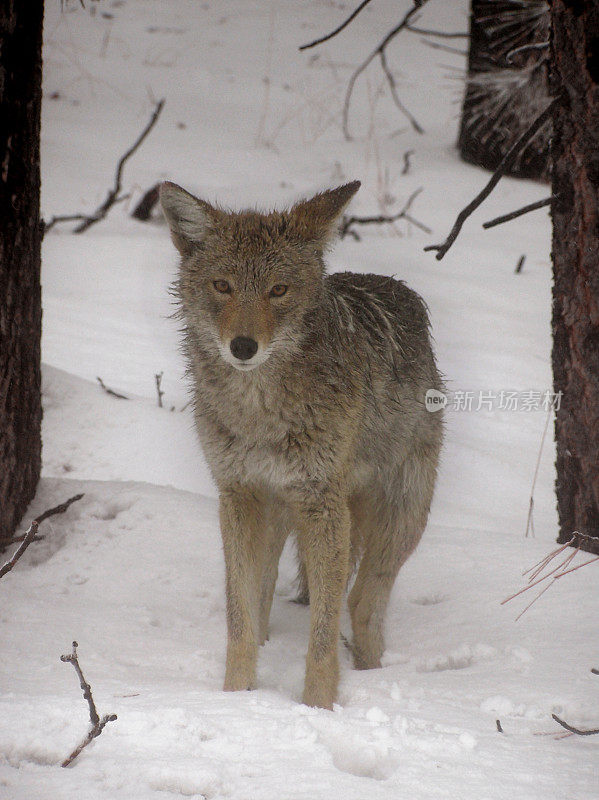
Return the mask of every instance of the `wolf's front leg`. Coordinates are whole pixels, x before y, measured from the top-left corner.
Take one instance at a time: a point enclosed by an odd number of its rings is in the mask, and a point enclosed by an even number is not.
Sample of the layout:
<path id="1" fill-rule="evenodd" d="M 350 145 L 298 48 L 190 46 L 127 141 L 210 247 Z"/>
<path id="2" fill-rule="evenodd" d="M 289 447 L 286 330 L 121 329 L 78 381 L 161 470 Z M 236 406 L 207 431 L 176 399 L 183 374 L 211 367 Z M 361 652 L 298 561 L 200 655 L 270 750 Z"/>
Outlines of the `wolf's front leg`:
<path id="1" fill-rule="evenodd" d="M 303 701 L 308 705 L 331 709 L 336 698 L 339 674 L 338 655 L 340 612 L 348 574 L 350 542 L 350 516 L 345 496 L 336 492 L 327 492 L 300 503 L 300 534 L 302 538 L 302 549 L 305 556 L 309 590 L 311 615 L 310 638 L 306 662 L 306 674 Z"/>
<path id="2" fill-rule="evenodd" d="M 260 594 L 260 580 L 263 556 L 262 515 L 263 510 L 260 498 L 245 486 L 220 490 L 220 522 L 226 569 L 226 596 L 228 639 L 224 691 L 232 691 L 255 688 Z"/>

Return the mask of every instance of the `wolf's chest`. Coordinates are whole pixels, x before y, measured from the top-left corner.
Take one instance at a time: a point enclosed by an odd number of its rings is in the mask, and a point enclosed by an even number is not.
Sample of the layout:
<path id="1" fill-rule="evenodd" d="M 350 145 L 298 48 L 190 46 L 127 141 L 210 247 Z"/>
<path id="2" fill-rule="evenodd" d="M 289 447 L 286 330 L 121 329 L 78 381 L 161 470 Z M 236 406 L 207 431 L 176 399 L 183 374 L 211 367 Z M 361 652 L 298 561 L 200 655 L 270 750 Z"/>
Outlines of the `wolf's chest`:
<path id="1" fill-rule="evenodd" d="M 266 393 L 248 386 L 244 393 L 232 392 L 217 403 L 207 402 L 196 412 L 196 421 L 204 452 L 217 480 L 266 484 L 274 488 L 282 489 L 307 480 L 320 480 L 324 475 L 329 445 L 315 429 L 309 405 L 290 401 L 283 386 L 278 393 Z"/>

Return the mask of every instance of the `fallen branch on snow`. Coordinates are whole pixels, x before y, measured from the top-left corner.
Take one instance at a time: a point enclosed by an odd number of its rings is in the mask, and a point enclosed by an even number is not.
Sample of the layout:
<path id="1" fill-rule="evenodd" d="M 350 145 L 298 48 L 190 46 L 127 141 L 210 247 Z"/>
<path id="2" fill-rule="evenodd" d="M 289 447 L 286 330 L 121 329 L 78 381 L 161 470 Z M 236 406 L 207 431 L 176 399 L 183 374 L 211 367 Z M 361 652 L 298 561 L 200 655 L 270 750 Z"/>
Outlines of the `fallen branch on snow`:
<path id="1" fill-rule="evenodd" d="M 78 661 L 77 651 L 78 643 L 73 640 L 72 647 L 72 653 L 60 657 L 61 661 L 67 663 L 72 663 L 78 676 L 83 693 L 84 699 L 88 702 L 91 727 L 84 739 L 62 763 L 61 767 L 67 767 L 74 761 L 85 747 L 95 738 L 99 736 L 107 723 L 117 719 L 117 714 L 108 714 L 100 718 L 97 711 L 92 695 L 90 686 L 85 680 Z"/>
<path id="2" fill-rule="evenodd" d="M 579 729 L 572 726 L 561 719 L 555 714 L 552 714 L 552 718 L 559 724 L 564 728 L 571 733 L 584 736 L 593 735 L 599 734 L 599 729 Z"/>
<path id="3" fill-rule="evenodd" d="M 81 499 L 85 495 L 79 494 L 59 505 L 45 511 L 35 519 L 32 522 L 26 533 L 22 536 L 17 536 L 10 540 L 7 544 L 8 545 L 20 542 L 20 545 L 13 555 L 11 559 L 4 564 L 0 569 L 0 579 L 12 569 L 28 547 L 32 542 L 42 540 L 44 537 L 37 535 L 39 524 L 49 517 L 66 511 L 71 504 Z"/>
<path id="4" fill-rule="evenodd" d="M 100 377 L 97 377 L 97 381 L 98 381 L 101 388 L 109 395 L 118 399 L 129 399 L 128 397 L 113 390 L 105 385 Z"/>

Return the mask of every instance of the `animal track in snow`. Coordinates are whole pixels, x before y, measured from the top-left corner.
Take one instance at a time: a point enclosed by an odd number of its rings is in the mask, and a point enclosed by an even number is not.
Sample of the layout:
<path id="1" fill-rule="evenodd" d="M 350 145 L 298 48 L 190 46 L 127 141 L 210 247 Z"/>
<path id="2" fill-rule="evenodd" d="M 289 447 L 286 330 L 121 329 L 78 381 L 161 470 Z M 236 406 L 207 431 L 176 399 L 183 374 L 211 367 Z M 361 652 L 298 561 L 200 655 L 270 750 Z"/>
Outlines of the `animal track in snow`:
<path id="1" fill-rule="evenodd" d="M 89 511 L 89 515 L 93 518 L 108 521 L 114 520 L 122 513 L 131 509 L 136 504 L 138 497 L 127 494 L 109 500 L 103 501 L 98 500 Z"/>
<path id="2" fill-rule="evenodd" d="M 421 595 L 410 599 L 410 602 L 414 604 L 424 606 L 433 605 L 437 605 L 445 601 L 448 598 L 444 595 L 440 594 L 434 594 L 430 595 Z"/>
<path id="3" fill-rule="evenodd" d="M 489 646 L 484 644 L 479 644 L 472 646 L 465 644 L 446 654 L 431 657 L 421 660 L 416 669 L 421 672 L 433 672 L 464 669 L 470 666 L 477 661 L 493 656 L 496 652 L 495 648 Z"/>

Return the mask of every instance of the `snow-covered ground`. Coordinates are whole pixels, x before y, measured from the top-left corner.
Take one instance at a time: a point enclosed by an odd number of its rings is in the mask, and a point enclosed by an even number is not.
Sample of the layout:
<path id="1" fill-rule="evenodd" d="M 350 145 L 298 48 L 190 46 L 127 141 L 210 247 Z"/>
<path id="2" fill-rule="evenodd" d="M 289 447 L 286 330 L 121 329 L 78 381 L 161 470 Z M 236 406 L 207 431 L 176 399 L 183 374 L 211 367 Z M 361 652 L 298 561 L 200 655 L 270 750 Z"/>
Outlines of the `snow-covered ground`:
<path id="1" fill-rule="evenodd" d="M 389 609 L 384 667 L 357 673 L 342 649 L 339 704 L 332 713 L 300 705 L 309 611 L 292 603 L 295 565 L 285 552 L 273 610 L 270 640 L 260 653 L 258 691 L 223 694 L 225 636 L 223 570 L 214 487 L 195 441 L 168 286 L 176 271 L 176 256 L 164 225 L 135 223 L 125 202 L 80 237 L 63 225 L 46 234 L 43 249 L 44 469 L 39 491 L 23 522 L 80 491 L 86 496 L 40 529 L 45 535 L 0 583 L 0 799 L 25 800 L 74 798 L 128 800 L 184 796 L 241 800 L 456 798 L 467 800 L 587 800 L 597 797 L 597 736 L 560 739 L 551 712 L 585 728 L 598 726 L 597 598 L 595 566 L 578 571 L 558 582 L 516 623 L 528 594 L 502 607 L 500 601 L 523 585 L 522 572 L 553 548 L 557 530 L 551 436 L 545 442 L 535 493 L 535 538 L 524 536 L 531 484 L 547 414 L 542 409 L 504 410 L 506 392 L 544 392 L 550 389 L 550 225 L 544 210 L 485 233 L 480 222 L 547 195 L 547 187 L 506 179 L 468 224 L 443 262 L 422 249 L 443 240 L 457 213 L 488 179 L 484 172 L 460 162 L 454 149 L 465 58 L 429 47 L 420 36 L 403 33 L 388 50 L 402 99 L 426 130 L 414 133 L 391 102 L 377 61 L 359 79 L 349 115 L 353 141 L 344 141 L 340 124 L 344 92 L 352 70 L 409 7 L 408 1 L 377 0 L 343 34 L 315 50 L 299 53 L 297 46 L 335 27 L 356 4 L 321 0 L 168 0 L 121 0 L 47 3 L 42 144 L 43 216 L 94 210 L 111 184 L 116 162 L 148 121 L 156 99 L 167 99 L 156 128 L 125 167 L 124 187 L 136 194 L 165 177 L 229 206 L 288 204 L 304 194 L 358 177 L 364 183 L 351 209 L 362 214 L 397 211 L 416 188 L 424 187 L 411 212 L 434 231 L 429 236 L 411 224 L 361 229 L 362 241 L 345 238 L 330 255 L 330 268 L 395 274 L 420 291 L 430 305 L 438 359 L 452 394 L 440 477 L 427 533 L 397 581 Z M 87 732 L 88 711 L 72 667 L 59 661 L 74 640 L 100 712 L 119 715 L 67 770 L 59 765 Z M 421 26 L 451 31 L 467 29 L 467 0 L 431 0 L 422 13 Z M 162 371 L 165 408 L 157 407 L 154 375 Z M 95 377 L 131 398 L 119 401 L 101 391 Z M 457 410 L 462 392 L 472 392 L 472 410 Z M 513 274 L 520 255 L 528 256 L 521 274 Z M 405 176 L 403 153 L 414 150 Z"/>

